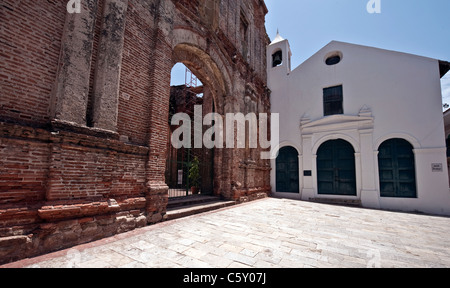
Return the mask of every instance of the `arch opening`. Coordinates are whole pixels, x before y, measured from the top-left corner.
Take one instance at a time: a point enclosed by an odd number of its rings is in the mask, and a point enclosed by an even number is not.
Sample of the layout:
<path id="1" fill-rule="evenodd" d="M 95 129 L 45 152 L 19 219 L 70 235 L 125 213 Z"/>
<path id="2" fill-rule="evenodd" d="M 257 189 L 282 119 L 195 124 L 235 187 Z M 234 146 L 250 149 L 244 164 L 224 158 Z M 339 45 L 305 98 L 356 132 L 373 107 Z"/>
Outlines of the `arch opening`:
<path id="1" fill-rule="evenodd" d="M 283 62 L 283 55 L 281 50 L 278 50 L 272 54 L 272 65 L 273 69 L 275 67 L 281 66 Z"/>
<path id="2" fill-rule="evenodd" d="M 297 150 L 294 147 L 288 146 L 280 148 L 278 156 L 276 160 L 276 192 L 295 193 L 300 193 L 299 176 L 299 155 Z"/>
<path id="3" fill-rule="evenodd" d="M 331 140 L 324 143 L 319 147 L 317 154 L 317 169 L 318 191 L 319 195 L 352 196 L 357 196 L 356 181 L 355 151 L 352 145 L 348 142 L 339 138 L 338 140 Z"/>
<path id="4" fill-rule="evenodd" d="M 168 144 L 165 175 L 166 183 L 169 187 L 169 199 L 188 196 L 195 194 L 208 195 L 219 195 L 219 184 L 216 175 L 221 175 L 221 166 L 221 155 L 216 148 L 208 148 L 202 143 L 196 143 L 195 136 L 200 134 L 202 139 L 206 132 L 214 129 L 216 122 L 212 120 L 212 125 L 207 126 L 203 125 L 204 116 L 214 113 L 224 113 L 224 96 L 228 94 L 224 78 L 217 65 L 207 53 L 195 46 L 187 44 L 178 44 L 174 49 L 172 58 L 174 65 L 172 69 L 170 93 Z M 180 135 L 176 132 L 182 127 L 186 127 L 184 121 L 172 125 L 173 116 L 184 114 L 189 117 L 189 124 L 186 128 L 190 131 L 189 140 L 185 134 Z M 190 145 L 184 145 L 180 148 L 173 144 L 173 139 L 178 139 L 185 143 L 190 142 Z M 211 141 L 215 141 L 215 134 L 213 133 Z M 201 123 L 197 123 L 200 118 Z"/>
<path id="5" fill-rule="evenodd" d="M 405 140 L 397 138 L 387 140 L 380 145 L 378 156 L 380 191 L 381 197 L 402 198 L 417 198 L 415 162 L 415 158 L 412 144 Z"/>

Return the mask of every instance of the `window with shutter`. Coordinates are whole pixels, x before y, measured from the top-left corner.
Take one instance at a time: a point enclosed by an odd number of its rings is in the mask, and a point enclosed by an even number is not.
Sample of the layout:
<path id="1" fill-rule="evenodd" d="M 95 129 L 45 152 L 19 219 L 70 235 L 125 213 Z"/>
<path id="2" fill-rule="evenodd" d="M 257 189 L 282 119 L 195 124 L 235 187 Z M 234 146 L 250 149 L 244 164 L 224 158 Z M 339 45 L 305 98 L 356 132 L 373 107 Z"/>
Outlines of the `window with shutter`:
<path id="1" fill-rule="evenodd" d="M 338 86 L 323 89 L 324 112 L 324 116 L 328 116 L 335 115 L 344 114 L 343 107 L 343 89 L 342 85 Z"/>

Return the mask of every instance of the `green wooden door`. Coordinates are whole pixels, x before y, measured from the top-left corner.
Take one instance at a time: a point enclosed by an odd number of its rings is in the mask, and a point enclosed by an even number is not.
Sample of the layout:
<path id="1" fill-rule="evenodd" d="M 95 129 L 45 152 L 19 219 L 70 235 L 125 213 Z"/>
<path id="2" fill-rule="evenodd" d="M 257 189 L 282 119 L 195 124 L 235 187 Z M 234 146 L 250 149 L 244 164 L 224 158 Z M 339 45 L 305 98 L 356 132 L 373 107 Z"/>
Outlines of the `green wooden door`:
<path id="1" fill-rule="evenodd" d="M 416 185 L 415 162 L 413 150 L 413 146 L 405 140 L 401 139 L 392 139 L 383 143 L 380 147 L 378 157 L 379 166 L 380 188 L 381 197 L 417 198 Z"/>
<path id="2" fill-rule="evenodd" d="M 357 196 L 356 185 L 355 160 L 355 153 L 351 144 L 343 140 L 333 140 L 325 143 L 319 148 L 317 155 L 317 166 L 318 188 L 318 194 L 325 195 Z"/>
<path id="3" fill-rule="evenodd" d="M 277 192 L 299 193 L 299 161 L 298 157 L 299 155 L 296 149 L 292 147 L 284 147 L 280 149 L 279 154 L 276 161 L 276 188 Z"/>

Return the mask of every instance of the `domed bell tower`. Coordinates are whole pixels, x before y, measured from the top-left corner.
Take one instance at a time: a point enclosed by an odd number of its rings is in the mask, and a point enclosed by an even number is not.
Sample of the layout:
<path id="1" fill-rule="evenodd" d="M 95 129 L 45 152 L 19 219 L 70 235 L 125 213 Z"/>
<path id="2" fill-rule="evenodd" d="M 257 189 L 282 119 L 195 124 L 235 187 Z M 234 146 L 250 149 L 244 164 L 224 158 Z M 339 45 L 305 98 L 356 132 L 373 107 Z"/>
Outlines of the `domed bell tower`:
<path id="1" fill-rule="evenodd" d="M 290 48 L 289 41 L 283 38 L 277 30 L 277 34 L 274 40 L 268 45 L 267 50 L 267 71 L 269 88 L 271 89 L 271 82 L 278 81 L 282 79 L 291 72 L 291 61 L 292 53 Z"/>

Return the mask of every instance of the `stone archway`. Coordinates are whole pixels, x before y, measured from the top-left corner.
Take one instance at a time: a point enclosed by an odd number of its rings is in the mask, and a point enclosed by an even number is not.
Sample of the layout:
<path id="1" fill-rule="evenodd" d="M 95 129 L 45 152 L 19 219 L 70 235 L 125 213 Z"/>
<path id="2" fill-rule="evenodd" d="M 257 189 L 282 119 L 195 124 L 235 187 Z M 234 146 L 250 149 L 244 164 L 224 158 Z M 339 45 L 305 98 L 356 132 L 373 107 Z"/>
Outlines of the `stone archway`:
<path id="1" fill-rule="evenodd" d="M 172 63 L 173 65 L 179 62 L 182 63 L 192 71 L 199 79 L 203 84 L 209 87 L 214 99 L 214 103 L 216 103 L 216 111 L 221 114 L 223 114 L 222 108 L 224 103 L 224 99 L 228 92 L 228 86 L 225 81 L 223 75 L 219 70 L 217 66 L 210 56 L 204 51 L 195 46 L 188 44 L 179 44 L 173 49 Z"/>
<path id="2" fill-rule="evenodd" d="M 177 28 L 172 31 L 172 41 L 171 45 L 172 53 L 172 66 L 177 63 L 180 62 L 187 66 L 200 80 L 204 84 L 214 87 L 213 91 L 215 95 L 214 102 L 216 103 L 217 113 L 224 114 L 223 108 L 225 105 L 224 98 L 228 95 L 232 95 L 232 68 L 225 64 L 223 59 L 224 55 L 221 56 L 221 52 L 216 50 L 213 45 L 209 42 L 205 36 L 194 32 L 190 29 L 184 28 Z"/>
<path id="3" fill-rule="evenodd" d="M 225 68 L 221 69 L 214 59 L 215 52 L 207 51 L 196 45 L 200 44 L 198 40 L 203 38 L 191 37 L 189 39 L 198 39 L 192 43 L 187 43 L 186 34 L 184 33 L 181 39 L 174 38 L 175 45 L 172 52 L 172 64 L 183 63 L 203 84 L 207 89 L 208 93 L 212 99 L 212 107 L 211 111 L 220 115 L 225 115 L 225 100 L 226 96 L 231 94 L 231 84 L 228 77 L 221 72 L 229 70 Z M 223 184 L 230 181 L 225 175 L 230 175 L 224 170 L 233 169 L 223 160 L 230 158 L 223 155 L 229 152 L 227 150 L 215 148 L 213 151 L 213 181 L 213 194 L 219 196 L 224 196 L 226 185 Z M 173 35 L 179 35 L 179 31 L 175 31 Z M 183 31 L 189 34 L 191 32 Z M 178 43 L 179 40 L 183 43 Z"/>

